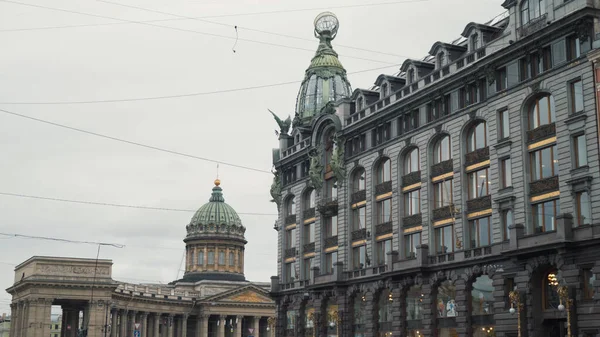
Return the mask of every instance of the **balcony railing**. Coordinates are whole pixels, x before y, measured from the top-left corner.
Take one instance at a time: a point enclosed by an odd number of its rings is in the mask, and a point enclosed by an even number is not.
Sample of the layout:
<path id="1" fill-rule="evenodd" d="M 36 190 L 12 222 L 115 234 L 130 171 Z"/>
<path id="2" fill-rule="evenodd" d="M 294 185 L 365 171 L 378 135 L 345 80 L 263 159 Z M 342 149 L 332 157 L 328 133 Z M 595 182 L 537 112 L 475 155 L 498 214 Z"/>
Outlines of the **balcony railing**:
<path id="1" fill-rule="evenodd" d="M 287 225 L 295 224 L 296 222 L 296 214 L 292 214 L 287 216 L 286 216 L 284 220 L 284 223 L 287 227 Z"/>
<path id="2" fill-rule="evenodd" d="M 393 231 L 393 225 L 391 221 L 389 222 L 388 222 L 376 225 L 375 231 L 376 235 L 382 235 L 390 233 Z"/>
<path id="3" fill-rule="evenodd" d="M 446 219 L 452 217 L 453 213 L 454 205 L 449 205 L 451 206 L 446 206 L 439 208 L 433 210 L 433 212 L 432 216 L 434 221 Z"/>
<path id="4" fill-rule="evenodd" d="M 431 176 L 434 177 L 442 175 L 453 171 L 453 161 L 454 160 L 451 159 L 444 161 L 434 165 L 431 168 Z"/>
<path id="5" fill-rule="evenodd" d="M 288 258 L 295 257 L 296 255 L 296 247 L 292 247 L 285 250 L 284 255 L 286 259 Z"/>
<path id="6" fill-rule="evenodd" d="M 352 241 L 354 241 L 366 239 L 367 235 L 366 234 L 366 229 L 360 229 L 358 230 L 352 231 L 351 236 Z"/>
<path id="7" fill-rule="evenodd" d="M 543 194 L 549 192 L 555 191 L 559 189 L 559 181 L 558 176 L 554 176 L 549 178 L 538 180 L 530 183 L 530 195 L 535 196 Z"/>
<path id="8" fill-rule="evenodd" d="M 303 252 L 306 253 L 311 253 L 315 251 L 315 242 L 310 242 L 312 243 L 305 244 L 303 247 Z"/>
<path id="9" fill-rule="evenodd" d="M 416 184 L 420 182 L 421 180 L 421 171 L 415 171 L 403 176 L 402 179 L 402 187 L 404 187 Z"/>
<path id="10" fill-rule="evenodd" d="M 441 263 L 450 262 L 454 261 L 455 257 L 454 253 L 448 253 L 444 254 L 438 254 L 440 255 L 429 256 L 429 262 L 430 264 L 434 264 Z"/>
<path id="11" fill-rule="evenodd" d="M 491 246 L 488 246 L 484 247 L 480 247 L 474 248 L 470 250 L 465 250 L 464 253 L 464 257 L 467 258 L 476 257 L 480 257 L 486 255 L 492 254 L 492 248 Z M 474 246 L 474 244 L 471 245 Z"/>
<path id="12" fill-rule="evenodd" d="M 366 190 L 362 190 L 352 193 L 351 198 L 351 204 L 354 204 L 366 200 Z"/>
<path id="13" fill-rule="evenodd" d="M 325 248 L 329 248 L 334 247 L 338 245 L 338 236 L 336 235 L 337 236 L 333 236 L 325 238 L 324 242 L 324 246 Z"/>
<path id="14" fill-rule="evenodd" d="M 486 210 L 491 208 L 491 197 L 492 196 L 489 195 L 470 200 L 467 201 L 467 211 L 469 212 L 473 212 L 482 210 Z"/>
<path id="15" fill-rule="evenodd" d="M 403 218 L 402 223 L 403 227 L 412 227 L 420 225 L 422 222 L 422 214 L 420 213 L 412 215 L 408 216 L 407 216 Z"/>
<path id="16" fill-rule="evenodd" d="M 320 201 L 318 207 L 317 205 L 317 210 L 322 216 L 327 217 L 331 217 L 337 215 L 338 211 L 338 202 L 337 197 L 335 198 L 326 198 Z"/>
<path id="17" fill-rule="evenodd" d="M 386 181 L 375 186 L 375 194 L 378 195 L 384 194 L 392 191 L 392 181 Z"/>
<path id="18" fill-rule="evenodd" d="M 538 127 L 532 130 L 527 130 L 527 143 L 534 143 L 538 141 L 546 139 L 556 135 L 556 127 L 554 122 L 550 124 L 546 124 Z"/>
<path id="19" fill-rule="evenodd" d="M 519 35 L 520 37 L 524 37 L 532 34 L 538 31 L 544 27 L 546 26 L 546 22 L 547 14 L 545 14 L 537 18 L 533 19 L 528 23 L 519 28 L 518 29 Z"/>
<path id="20" fill-rule="evenodd" d="M 314 208 L 310 208 L 303 211 L 303 216 L 304 220 L 310 219 L 315 217 L 315 208 L 313 207 Z"/>
<path id="21" fill-rule="evenodd" d="M 468 166 L 485 161 L 490 159 L 489 151 L 489 147 L 486 147 L 479 149 L 466 154 L 465 157 L 465 165 Z"/>

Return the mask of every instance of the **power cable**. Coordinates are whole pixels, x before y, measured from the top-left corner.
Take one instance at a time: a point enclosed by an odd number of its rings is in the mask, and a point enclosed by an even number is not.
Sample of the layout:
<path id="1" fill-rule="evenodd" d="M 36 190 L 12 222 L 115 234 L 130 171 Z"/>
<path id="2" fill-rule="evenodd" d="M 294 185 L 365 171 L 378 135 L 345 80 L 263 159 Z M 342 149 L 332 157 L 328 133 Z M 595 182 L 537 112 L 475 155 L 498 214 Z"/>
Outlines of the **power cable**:
<path id="1" fill-rule="evenodd" d="M 12 237 L 18 237 L 32 239 L 52 241 L 81 244 L 89 244 L 94 245 L 111 246 L 117 248 L 124 248 L 125 245 L 113 243 L 97 242 L 87 241 L 83 241 L 67 239 L 51 237 L 41 236 L 35 236 L 19 234 L 7 233 L 0 233 L 0 235 Z"/>
<path id="2" fill-rule="evenodd" d="M 214 160 L 209 158 L 201 157 L 176 151 L 161 148 L 136 142 L 114 137 L 90 131 L 57 123 L 28 116 L 2 109 L 0 109 L 0 112 L 27 119 L 75 131 L 115 141 L 137 146 L 162 152 L 173 154 L 180 156 L 216 163 L 224 165 L 258 172 L 271 174 L 272 173 L 269 171 L 250 167 L 241 165 Z"/>
<path id="3" fill-rule="evenodd" d="M 96 1 L 117 6 L 136 9 L 159 14 L 167 15 L 183 19 L 199 21 L 205 23 L 228 27 L 232 27 L 230 24 L 193 17 L 185 16 L 173 13 L 155 10 L 143 7 L 123 4 L 105 0 L 96 0 Z M 262 30 L 236 25 L 235 28 L 237 34 L 237 29 L 242 29 L 254 32 L 277 36 L 312 42 L 316 40 L 306 38 Z M 406 56 L 389 53 L 381 52 L 373 50 L 345 45 L 336 44 L 336 48 L 339 47 L 346 48 L 368 52 L 397 57 L 410 58 Z M 412 2 L 418 2 L 431 1 L 429 0 L 420 0 L 416 1 L 409 1 Z"/>
<path id="4" fill-rule="evenodd" d="M 197 210 L 187 209 L 181 209 L 158 207 L 143 206 L 137 205 L 132 205 L 111 203 L 95 202 L 91 201 L 77 200 L 57 198 L 13 193 L 4 192 L 0 192 L 0 195 L 14 197 L 34 199 L 53 201 L 71 203 L 91 205 L 113 207 L 128 208 L 141 209 L 154 210 L 165 211 L 182 212 L 195 213 Z M 237 212 L 237 214 L 242 215 L 269 216 L 277 216 L 277 214 L 265 213 L 252 213 Z"/>
<path id="5" fill-rule="evenodd" d="M 266 88 L 294 84 L 302 83 L 304 80 L 294 80 L 296 81 L 281 82 L 277 83 L 238 88 L 202 92 L 198 92 L 186 94 L 141 97 L 135 98 L 113 99 L 78 101 L 33 102 L 0 102 L 0 105 L 58 105 L 81 104 L 115 103 L 122 102 L 129 102 L 153 100 L 169 99 L 200 96 L 236 92 Z M 386 66 L 367 69 L 347 73 L 348 75 L 361 73 L 401 66 L 401 64 L 394 64 Z"/>
<path id="6" fill-rule="evenodd" d="M 186 29 L 160 25 L 139 21 L 134 21 L 107 16 L 64 9 L 32 4 L 9 0 L 0 0 L 0 2 L 3 2 L 44 9 L 81 15 L 105 19 L 113 20 L 144 25 L 165 29 L 198 34 L 214 37 L 236 40 L 236 37 Z M 249 39 L 237 39 L 240 41 L 248 42 L 284 48 L 307 51 L 314 53 L 314 49 L 303 48 L 262 41 Z M 371 59 L 352 56 L 344 56 L 344 57 L 379 63 L 385 63 L 390 64 L 390 62 Z"/>

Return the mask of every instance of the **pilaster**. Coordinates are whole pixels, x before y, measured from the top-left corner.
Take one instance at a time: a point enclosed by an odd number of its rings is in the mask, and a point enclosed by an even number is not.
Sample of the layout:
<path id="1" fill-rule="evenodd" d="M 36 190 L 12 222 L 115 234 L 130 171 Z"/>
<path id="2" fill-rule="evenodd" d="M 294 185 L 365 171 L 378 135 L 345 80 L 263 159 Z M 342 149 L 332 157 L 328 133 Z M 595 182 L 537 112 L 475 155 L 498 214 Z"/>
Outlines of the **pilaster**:
<path id="1" fill-rule="evenodd" d="M 148 337 L 148 314 L 147 312 L 143 312 L 140 316 L 141 330 L 141 336 L 144 337 Z"/>
<path id="2" fill-rule="evenodd" d="M 374 293 L 371 289 L 364 294 L 365 298 L 365 315 L 366 319 L 365 324 L 365 332 L 364 337 L 374 337 L 376 333 L 374 330 L 376 329 L 377 313 Z"/>
<path id="3" fill-rule="evenodd" d="M 119 337 L 126 337 L 127 335 L 127 330 L 129 313 L 128 309 L 124 309 L 120 311 L 119 330 L 120 330 Z"/>
<path id="4" fill-rule="evenodd" d="M 188 314 L 184 314 L 181 319 L 181 337 L 187 337 L 187 328 Z"/>
<path id="5" fill-rule="evenodd" d="M 117 336 L 118 328 L 118 311 L 116 308 L 112 308 L 111 310 L 110 329 L 110 337 L 115 337 Z"/>
<path id="6" fill-rule="evenodd" d="M 468 291 L 467 283 L 465 279 L 459 278 L 454 282 L 456 294 L 455 297 L 457 315 L 455 318 L 457 326 L 456 329 L 459 337 L 466 337 L 471 335 L 470 331 L 472 327 L 471 320 L 471 316 L 468 311 L 470 304 L 468 302 L 471 297 Z"/>
<path id="7" fill-rule="evenodd" d="M 422 331 L 424 336 L 433 336 L 433 319 L 434 321 L 433 313 L 434 315 L 433 308 L 433 303 L 435 299 L 435 294 L 432 294 L 433 287 L 428 283 L 422 285 L 423 301 L 423 327 Z"/>
<path id="8" fill-rule="evenodd" d="M 404 317 L 406 317 L 403 313 L 406 307 L 406 300 L 404 295 L 403 297 L 403 290 L 400 286 L 396 286 L 391 290 L 392 296 L 392 331 L 399 332 L 399 335 L 404 335 L 405 328 L 404 325 L 405 320 Z"/>

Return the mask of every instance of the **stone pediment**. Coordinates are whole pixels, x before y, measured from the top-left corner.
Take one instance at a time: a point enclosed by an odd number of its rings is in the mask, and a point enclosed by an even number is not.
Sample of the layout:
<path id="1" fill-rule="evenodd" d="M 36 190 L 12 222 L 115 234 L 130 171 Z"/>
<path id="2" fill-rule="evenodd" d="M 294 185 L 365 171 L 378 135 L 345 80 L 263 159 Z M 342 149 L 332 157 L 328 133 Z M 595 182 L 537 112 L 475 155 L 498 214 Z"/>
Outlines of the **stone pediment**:
<path id="1" fill-rule="evenodd" d="M 273 301 L 264 290 L 254 286 L 244 286 L 244 287 L 218 294 L 205 300 L 208 301 L 225 304 L 226 303 L 242 303 L 265 304 L 273 304 Z"/>

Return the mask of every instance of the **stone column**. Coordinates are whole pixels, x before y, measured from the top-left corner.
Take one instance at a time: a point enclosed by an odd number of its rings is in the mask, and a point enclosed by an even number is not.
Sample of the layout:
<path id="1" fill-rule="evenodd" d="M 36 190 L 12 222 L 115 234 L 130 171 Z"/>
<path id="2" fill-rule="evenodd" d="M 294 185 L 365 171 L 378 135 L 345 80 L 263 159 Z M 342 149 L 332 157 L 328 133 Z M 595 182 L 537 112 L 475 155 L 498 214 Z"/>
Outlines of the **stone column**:
<path id="1" fill-rule="evenodd" d="M 160 313 L 156 313 L 154 314 L 153 327 L 153 333 L 152 337 L 160 337 L 160 317 L 161 317 Z"/>
<path id="2" fill-rule="evenodd" d="M 136 319 L 136 317 L 138 313 L 137 311 L 132 311 L 131 314 L 131 319 L 129 329 L 129 337 L 133 337 L 134 335 Z"/>
<path id="3" fill-rule="evenodd" d="M 455 318 L 457 326 L 456 330 L 459 337 L 463 337 L 470 336 L 472 327 L 471 322 L 471 315 L 468 311 L 468 301 L 470 300 L 471 296 L 470 292 L 468 292 L 466 281 L 462 278 L 458 278 L 454 283 L 456 292 L 455 299 L 456 305 L 457 317 Z"/>
<path id="4" fill-rule="evenodd" d="M 175 337 L 173 336 L 174 328 L 174 315 L 172 314 L 168 314 L 167 323 L 167 337 Z"/>
<path id="5" fill-rule="evenodd" d="M 66 335 L 67 316 L 66 312 L 63 307 L 62 309 L 61 328 L 61 337 L 65 337 Z"/>
<path id="6" fill-rule="evenodd" d="M 208 335 L 208 331 L 209 319 L 210 315 L 206 314 L 203 314 L 201 317 L 201 328 L 198 330 L 197 337 L 207 337 Z"/>
<path id="7" fill-rule="evenodd" d="M 140 315 L 140 321 L 141 325 L 140 329 L 141 335 L 143 337 L 147 337 L 148 335 L 148 312 L 142 312 Z"/>
<path id="8" fill-rule="evenodd" d="M 15 330 L 16 324 L 16 320 L 18 319 L 17 314 L 17 307 L 16 303 L 12 303 L 10 304 L 11 312 L 11 324 L 9 332 L 9 336 L 16 336 Z"/>
<path id="9" fill-rule="evenodd" d="M 235 333 L 235 337 L 241 337 L 242 335 L 242 330 L 243 326 L 242 321 L 243 323 L 244 316 L 238 316 L 240 315 L 236 316 L 236 320 L 235 325 L 236 323 Z"/>
<path id="10" fill-rule="evenodd" d="M 181 337 L 187 337 L 187 328 L 188 314 L 184 314 L 181 319 L 181 334 L 180 332 Z"/>
<path id="11" fill-rule="evenodd" d="M 432 336 L 434 335 L 433 331 L 435 326 L 435 313 L 433 309 L 433 303 L 435 303 L 435 298 L 437 294 L 437 289 L 434 289 L 430 283 L 425 281 L 422 286 L 423 302 L 422 300 L 423 313 L 423 317 L 422 321 L 423 323 L 422 336 Z M 435 290 L 435 293 L 432 291 Z"/>
<path id="12" fill-rule="evenodd" d="M 117 327 L 118 317 L 118 312 L 116 308 L 112 308 L 111 310 L 110 325 L 110 337 L 115 337 L 117 336 L 117 332 L 118 326 Z"/>
<path id="13" fill-rule="evenodd" d="M 226 317 L 225 315 L 221 315 L 220 317 L 219 315 L 218 328 L 218 333 L 217 337 L 225 337 L 225 331 Z"/>
<path id="14" fill-rule="evenodd" d="M 252 328 L 254 329 L 253 336 L 258 337 L 260 336 L 260 321 L 261 317 L 259 316 L 255 316 L 254 318 L 253 316 Z"/>
<path id="15" fill-rule="evenodd" d="M 395 284 L 391 290 L 392 298 L 392 332 L 399 332 L 400 335 L 405 335 L 405 329 L 404 324 L 406 316 L 404 312 L 406 307 L 406 300 L 405 296 L 402 296 L 403 292 L 402 288 L 399 284 Z"/>
<path id="16" fill-rule="evenodd" d="M 127 333 L 128 319 L 129 313 L 128 309 L 125 309 L 120 311 L 120 318 L 119 331 L 120 329 L 119 337 L 127 337 Z"/>

